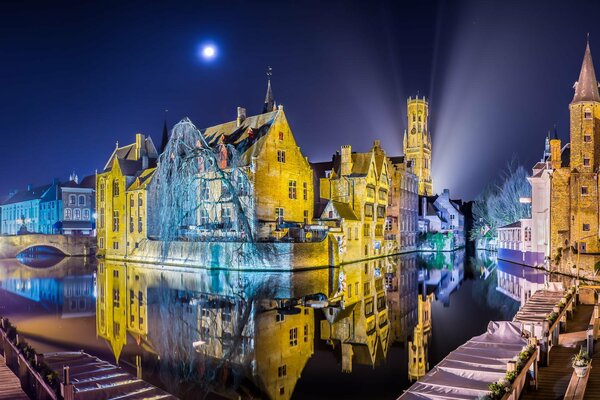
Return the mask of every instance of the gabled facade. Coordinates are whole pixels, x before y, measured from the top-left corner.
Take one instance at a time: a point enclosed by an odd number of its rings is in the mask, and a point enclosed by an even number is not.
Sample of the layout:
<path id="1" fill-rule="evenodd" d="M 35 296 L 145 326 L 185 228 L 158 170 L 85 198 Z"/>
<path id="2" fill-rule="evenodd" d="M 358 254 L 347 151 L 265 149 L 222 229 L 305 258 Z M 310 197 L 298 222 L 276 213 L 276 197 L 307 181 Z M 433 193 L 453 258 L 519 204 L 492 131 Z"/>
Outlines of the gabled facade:
<path id="1" fill-rule="evenodd" d="M 371 150 L 365 153 L 353 153 L 350 145 L 341 147 L 341 151 L 334 156 L 332 162 L 324 168 L 325 176 L 320 178 L 319 182 L 320 198 L 329 200 L 327 208 L 320 216 L 321 224 L 329 226 L 339 242 L 340 259 L 346 262 L 375 257 L 385 254 L 384 243 L 384 233 L 388 200 L 390 174 L 388 169 L 389 165 L 385 153 L 381 147 L 379 141 L 375 141 Z M 341 209 L 349 211 L 340 214 Z"/>
<path id="2" fill-rule="evenodd" d="M 144 231 L 146 222 L 143 218 L 146 214 L 146 210 L 137 211 L 141 208 L 146 207 L 146 191 L 140 191 L 140 180 L 146 181 L 154 168 L 158 155 L 151 138 L 138 133 L 135 142 L 129 145 L 121 147 L 116 147 L 105 166 L 104 171 L 96 175 L 97 195 L 96 199 L 98 220 L 97 225 L 98 255 L 105 257 L 124 257 L 138 245 Z M 142 196 L 141 203 L 138 196 L 141 192 Z M 140 230 L 139 218 L 142 218 Z"/>

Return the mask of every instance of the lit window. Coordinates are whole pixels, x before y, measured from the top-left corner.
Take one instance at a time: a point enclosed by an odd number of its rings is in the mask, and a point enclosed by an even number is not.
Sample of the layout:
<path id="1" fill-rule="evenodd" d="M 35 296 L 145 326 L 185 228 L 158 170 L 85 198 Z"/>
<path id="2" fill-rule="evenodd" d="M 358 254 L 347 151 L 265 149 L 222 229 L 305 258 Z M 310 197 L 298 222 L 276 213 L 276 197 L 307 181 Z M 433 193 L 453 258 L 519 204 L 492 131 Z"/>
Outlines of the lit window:
<path id="1" fill-rule="evenodd" d="M 70 208 L 66 208 L 64 211 L 64 216 L 65 220 L 71 220 L 72 218 L 72 210 Z"/>
<path id="2" fill-rule="evenodd" d="M 83 220 L 90 220 L 90 210 L 88 209 L 84 209 L 83 212 Z"/>
<path id="3" fill-rule="evenodd" d="M 278 150 L 277 154 L 277 158 L 279 163 L 285 163 L 285 151 L 281 150 Z"/>
<path id="4" fill-rule="evenodd" d="M 289 330 L 289 343 L 291 347 L 297 346 L 298 344 L 298 330 L 297 328 L 293 328 Z"/>
<path id="5" fill-rule="evenodd" d="M 77 208 L 78 209 L 74 209 L 74 219 L 76 220 L 80 220 L 81 218 L 81 210 Z"/>
<path id="6" fill-rule="evenodd" d="M 113 210 L 113 232 L 115 232 L 119 230 L 119 212 L 115 210 L 114 212 Z"/>
<path id="7" fill-rule="evenodd" d="M 278 376 L 279 378 L 283 377 L 287 375 L 287 371 L 286 365 L 285 365 L 278 367 Z"/>
<path id="8" fill-rule="evenodd" d="M 275 210 L 275 212 L 276 220 L 278 224 L 282 224 L 284 219 L 284 209 L 280 207 L 276 207 Z"/>
<path id="9" fill-rule="evenodd" d="M 297 198 L 296 187 L 296 181 L 292 180 L 289 181 L 288 190 L 288 195 L 290 199 L 295 199 Z"/>

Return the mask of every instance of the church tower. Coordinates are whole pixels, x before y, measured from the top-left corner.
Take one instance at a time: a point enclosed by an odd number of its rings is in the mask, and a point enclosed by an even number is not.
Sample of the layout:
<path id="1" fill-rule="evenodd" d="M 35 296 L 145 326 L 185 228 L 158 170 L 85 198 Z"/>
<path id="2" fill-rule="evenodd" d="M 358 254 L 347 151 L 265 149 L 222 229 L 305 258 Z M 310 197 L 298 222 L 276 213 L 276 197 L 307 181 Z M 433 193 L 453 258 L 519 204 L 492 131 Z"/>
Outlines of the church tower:
<path id="1" fill-rule="evenodd" d="M 407 128 L 404 133 L 403 147 L 405 160 L 410 161 L 412 165 L 412 169 L 419 179 L 419 195 L 433 195 L 433 186 L 431 176 L 431 160 L 432 146 L 430 133 L 428 127 L 428 103 L 425 97 L 421 98 L 417 97 L 413 99 L 410 96 L 407 102 L 407 115 L 408 119 Z"/>

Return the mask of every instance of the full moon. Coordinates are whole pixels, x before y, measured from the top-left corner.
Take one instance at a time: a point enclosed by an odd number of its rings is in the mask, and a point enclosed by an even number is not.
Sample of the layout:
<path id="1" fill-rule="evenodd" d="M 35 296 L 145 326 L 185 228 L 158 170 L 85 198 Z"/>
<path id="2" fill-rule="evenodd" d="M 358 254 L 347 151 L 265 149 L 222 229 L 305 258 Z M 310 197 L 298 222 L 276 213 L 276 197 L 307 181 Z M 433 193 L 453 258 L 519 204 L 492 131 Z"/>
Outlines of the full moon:
<path id="1" fill-rule="evenodd" d="M 212 45 L 205 45 L 202 49 L 202 56 L 205 60 L 209 60 L 213 59 L 216 55 L 216 48 Z"/>

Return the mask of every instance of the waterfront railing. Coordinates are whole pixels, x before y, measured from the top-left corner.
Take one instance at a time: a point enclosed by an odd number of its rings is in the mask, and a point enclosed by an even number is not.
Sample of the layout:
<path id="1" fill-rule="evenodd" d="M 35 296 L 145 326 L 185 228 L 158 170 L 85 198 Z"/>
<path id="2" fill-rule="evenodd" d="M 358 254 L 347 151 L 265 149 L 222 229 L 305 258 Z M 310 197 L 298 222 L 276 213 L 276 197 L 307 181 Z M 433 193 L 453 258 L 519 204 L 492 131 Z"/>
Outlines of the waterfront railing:
<path id="1" fill-rule="evenodd" d="M 6 318 L 0 318 L 0 351 L 4 357 L 6 365 L 16 375 L 20 382 L 23 390 L 30 398 L 41 400 L 57 400 L 60 398 L 56 392 L 44 378 L 39 371 L 42 371 L 47 379 L 52 382 L 57 382 L 54 375 L 48 367 L 43 363 L 43 358 L 33 352 L 33 349 L 20 339 L 16 330 Z"/>

